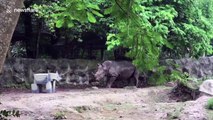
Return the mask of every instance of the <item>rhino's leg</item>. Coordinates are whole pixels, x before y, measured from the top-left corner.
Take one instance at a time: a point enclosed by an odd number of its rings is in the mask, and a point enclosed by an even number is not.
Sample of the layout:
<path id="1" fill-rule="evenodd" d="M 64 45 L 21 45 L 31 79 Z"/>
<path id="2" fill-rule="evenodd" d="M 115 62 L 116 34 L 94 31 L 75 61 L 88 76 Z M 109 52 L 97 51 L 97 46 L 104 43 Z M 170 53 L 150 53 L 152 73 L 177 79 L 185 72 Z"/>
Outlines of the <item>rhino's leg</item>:
<path id="1" fill-rule="evenodd" d="M 107 88 L 111 88 L 111 87 L 113 83 L 116 79 L 118 77 L 110 77 L 110 78 L 107 83 Z"/>
<path id="2" fill-rule="evenodd" d="M 136 83 L 136 87 L 138 87 L 139 81 L 139 72 L 136 70 L 134 74 L 135 81 Z"/>
<path id="3" fill-rule="evenodd" d="M 135 81 L 135 77 L 133 76 L 130 78 L 129 78 L 127 82 L 128 82 L 128 86 L 134 86 L 135 82 L 134 79 Z M 133 81 L 133 82 L 132 83 L 132 81 Z"/>

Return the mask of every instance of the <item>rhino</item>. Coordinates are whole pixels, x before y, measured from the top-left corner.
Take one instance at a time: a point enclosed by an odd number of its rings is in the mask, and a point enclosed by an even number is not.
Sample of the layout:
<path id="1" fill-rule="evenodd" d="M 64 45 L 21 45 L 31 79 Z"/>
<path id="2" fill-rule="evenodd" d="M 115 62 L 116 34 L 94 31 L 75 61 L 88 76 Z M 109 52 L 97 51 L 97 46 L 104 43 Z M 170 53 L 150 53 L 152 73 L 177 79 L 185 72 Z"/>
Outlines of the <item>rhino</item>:
<path id="1" fill-rule="evenodd" d="M 112 85 L 115 80 L 128 80 L 129 84 L 132 78 L 136 79 L 135 80 L 136 87 L 138 87 L 138 81 L 139 83 L 138 77 L 139 79 L 139 73 L 135 66 L 130 62 L 126 61 L 111 61 L 109 60 L 102 63 L 103 64 L 98 64 L 98 69 L 96 73 L 94 75 L 96 80 L 99 81 L 105 79 L 103 78 L 107 78 L 107 88 L 111 88 Z"/>

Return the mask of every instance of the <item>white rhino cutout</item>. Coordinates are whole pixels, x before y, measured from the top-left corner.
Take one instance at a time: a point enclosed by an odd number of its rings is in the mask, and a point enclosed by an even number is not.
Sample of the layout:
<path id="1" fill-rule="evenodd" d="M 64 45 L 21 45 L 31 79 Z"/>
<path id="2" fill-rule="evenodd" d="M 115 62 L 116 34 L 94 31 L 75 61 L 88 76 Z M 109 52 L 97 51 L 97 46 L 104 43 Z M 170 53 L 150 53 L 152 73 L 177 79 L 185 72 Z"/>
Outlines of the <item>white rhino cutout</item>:
<path id="1" fill-rule="evenodd" d="M 213 79 L 207 79 L 209 80 L 205 80 L 200 86 L 199 90 L 204 93 L 211 95 L 213 95 Z"/>

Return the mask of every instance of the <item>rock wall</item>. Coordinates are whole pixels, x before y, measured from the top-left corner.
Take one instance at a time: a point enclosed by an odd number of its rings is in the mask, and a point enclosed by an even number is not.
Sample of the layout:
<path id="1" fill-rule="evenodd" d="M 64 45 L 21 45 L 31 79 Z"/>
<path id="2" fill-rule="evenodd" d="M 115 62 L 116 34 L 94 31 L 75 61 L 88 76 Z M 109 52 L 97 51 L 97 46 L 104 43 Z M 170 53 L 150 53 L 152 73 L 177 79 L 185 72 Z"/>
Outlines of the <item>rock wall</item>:
<path id="1" fill-rule="evenodd" d="M 200 78 L 213 77 L 213 56 L 209 57 L 204 57 L 197 59 L 193 59 L 187 58 L 176 60 L 168 59 L 164 61 L 161 62 L 161 64 L 163 64 L 170 67 L 168 67 L 171 71 L 171 69 L 175 69 L 174 67 L 176 63 L 178 65 L 177 69 L 182 71 L 183 72 L 188 72 L 191 77 Z"/>
<path id="2" fill-rule="evenodd" d="M 33 81 L 33 73 L 44 73 L 50 71 L 50 72 L 54 72 L 58 71 L 60 75 L 61 75 L 63 79 L 59 84 L 74 85 L 74 86 L 78 85 L 82 86 L 86 85 L 90 85 L 96 82 L 92 73 L 96 71 L 98 61 L 90 60 L 74 59 L 76 60 L 60 59 L 56 60 L 46 59 L 32 59 L 16 58 L 14 59 L 8 59 L 4 65 L 3 69 L 3 73 L 0 76 L 0 86 L 3 85 L 20 84 L 24 83 L 31 84 Z M 181 66 L 177 69 L 183 70 L 181 71 L 187 72 L 192 76 L 199 78 L 204 77 L 213 77 L 213 56 L 211 57 L 207 57 L 201 58 L 197 60 L 193 59 L 168 60 L 163 61 L 160 63 L 169 66 L 169 69 L 174 69 L 173 65 L 175 64 L 179 64 Z M 116 83 L 116 85 L 118 84 L 122 84 L 120 83 Z"/>
<path id="3" fill-rule="evenodd" d="M 0 76 L 0 87 L 1 85 L 20 84 L 24 83 L 31 84 L 33 81 L 33 74 L 36 73 L 41 73 L 54 72 L 58 71 L 59 73 L 62 77 L 63 78 L 60 83 L 63 84 L 84 85 L 89 85 L 89 82 L 92 82 L 94 79 L 92 72 L 95 72 L 95 70 L 97 66 L 98 61 L 85 60 L 77 59 L 73 60 L 63 59 L 54 60 L 48 59 L 28 59 L 18 58 L 14 59 L 7 59 L 3 68 L 3 72 Z"/>

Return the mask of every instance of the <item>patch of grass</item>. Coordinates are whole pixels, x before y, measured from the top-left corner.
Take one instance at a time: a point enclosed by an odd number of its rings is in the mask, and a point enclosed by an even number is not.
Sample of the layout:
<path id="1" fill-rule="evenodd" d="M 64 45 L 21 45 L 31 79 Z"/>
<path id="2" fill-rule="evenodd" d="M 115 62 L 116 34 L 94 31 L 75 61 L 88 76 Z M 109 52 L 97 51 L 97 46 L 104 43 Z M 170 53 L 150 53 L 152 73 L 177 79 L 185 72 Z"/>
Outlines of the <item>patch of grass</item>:
<path id="1" fill-rule="evenodd" d="M 12 83 L 11 84 L 3 85 L 2 88 L 8 88 L 21 89 L 31 89 L 31 84 L 27 83 L 16 84 Z"/>
<path id="2" fill-rule="evenodd" d="M 67 118 L 65 114 L 65 112 L 61 111 L 57 112 L 54 114 L 54 120 L 58 120 L 65 119 Z"/>
<path id="3" fill-rule="evenodd" d="M 117 110 L 117 107 L 119 106 L 112 104 L 108 104 L 104 106 L 106 110 L 108 110 L 112 111 Z"/>
<path id="4" fill-rule="evenodd" d="M 213 110 L 213 98 L 210 98 L 207 102 L 207 109 Z"/>
<path id="5" fill-rule="evenodd" d="M 213 111 L 211 110 L 207 110 L 207 116 L 208 114 L 207 119 L 209 120 L 213 120 Z"/>
<path id="6" fill-rule="evenodd" d="M 213 98 L 210 98 L 207 102 L 206 109 L 207 107 L 207 114 L 208 120 L 213 120 Z"/>
<path id="7" fill-rule="evenodd" d="M 73 108 L 79 113 L 82 113 L 87 110 L 90 110 L 90 107 L 86 106 L 78 106 Z"/>
<path id="8" fill-rule="evenodd" d="M 7 120 L 7 117 L 13 116 L 14 117 L 20 117 L 20 112 L 16 110 L 0 110 L 0 120 Z"/>
<path id="9" fill-rule="evenodd" d="M 181 105 L 177 107 L 173 112 L 167 113 L 168 120 L 180 119 L 179 118 L 179 117 L 182 111 L 184 110 L 182 105 Z"/>
<path id="10" fill-rule="evenodd" d="M 175 111 L 172 113 L 167 113 L 168 120 L 178 119 L 181 111 Z"/>

